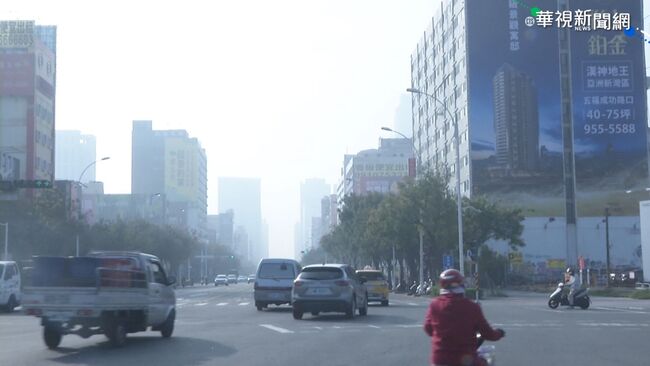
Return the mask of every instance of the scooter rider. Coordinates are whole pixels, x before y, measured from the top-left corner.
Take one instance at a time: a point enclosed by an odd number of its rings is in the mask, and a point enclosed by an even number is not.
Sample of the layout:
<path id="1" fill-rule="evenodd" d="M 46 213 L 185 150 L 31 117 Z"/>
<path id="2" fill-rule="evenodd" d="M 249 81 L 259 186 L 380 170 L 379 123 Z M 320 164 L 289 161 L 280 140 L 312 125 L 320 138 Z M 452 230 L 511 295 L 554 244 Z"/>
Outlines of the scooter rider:
<path id="1" fill-rule="evenodd" d="M 569 293 L 567 297 L 570 305 L 570 309 L 574 307 L 575 294 L 578 288 L 578 284 L 575 277 L 573 269 L 569 267 L 566 271 L 565 278 L 565 287 L 569 287 Z"/>
<path id="2" fill-rule="evenodd" d="M 432 339 L 432 346 L 431 365 L 461 366 L 468 365 L 477 366 L 486 365 L 486 361 L 479 357 L 476 352 L 478 347 L 476 333 L 480 333 L 481 337 L 487 340 L 495 341 L 505 336 L 505 332 L 501 329 L 493 329 L 486 320 L 479 305 L 465 297 L 464 278 L 458 270 L 448 269 L 440 274 L 440 295 L 430 303 L 424 324 L 424 330 Z"/>

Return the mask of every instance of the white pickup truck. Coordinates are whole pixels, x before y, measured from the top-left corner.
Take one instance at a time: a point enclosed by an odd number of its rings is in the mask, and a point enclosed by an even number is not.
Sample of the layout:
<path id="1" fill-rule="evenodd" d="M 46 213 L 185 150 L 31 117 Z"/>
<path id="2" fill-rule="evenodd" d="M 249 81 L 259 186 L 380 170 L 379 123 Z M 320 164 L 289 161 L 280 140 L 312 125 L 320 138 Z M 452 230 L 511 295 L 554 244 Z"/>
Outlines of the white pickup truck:
<path id="1" fill-rule="evenodd" d="M 22 303 L 24 314 L 40 317 L 43 328 L 43 338 L 48 348 L 53 349 L 59 346 L 63 335 L 76 334 L 84 338 L 97 334 L 105 334 L 114 346 L 120 346 L 125 343 L 127 333 L 145 331 L 149 328 L 160 332 L 166 338 L 171 336 L 174 328 L 176 299 L 172 285 L 176 280 L 172 277 L 167 277 L 159 259 L 152 255 L 133 252 L 95 252 L 86 257 L 34 257 L 32 267 L 24 269 L 24 283 Z"/>

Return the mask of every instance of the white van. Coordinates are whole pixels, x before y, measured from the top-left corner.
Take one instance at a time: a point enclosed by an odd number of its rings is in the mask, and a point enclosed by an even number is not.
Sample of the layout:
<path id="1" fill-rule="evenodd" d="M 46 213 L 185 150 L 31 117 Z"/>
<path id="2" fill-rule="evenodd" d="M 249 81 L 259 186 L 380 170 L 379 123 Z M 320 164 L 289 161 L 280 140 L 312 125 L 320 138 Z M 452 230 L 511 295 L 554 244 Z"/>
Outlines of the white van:
<path id="1" fill-rule="evenodd" d="M 300 272 L 301 268 L 300 264 L 296 261 L 292 259 L 266 258 L 261 260 L 258 266 L 254 287 L 254 295 L 255 305 L 258 311 L 261 311 L 270 304 L 280 305 L 291 303 L 291 293 L 293 282 Z"/>
<path id="2" fill-rule="evenodd" d="M 21 297 L 21 274 L 15 261 L 0 261 L 0 307 L 9 312 L 13 312 L 14 308 L 20 305 Z"/>

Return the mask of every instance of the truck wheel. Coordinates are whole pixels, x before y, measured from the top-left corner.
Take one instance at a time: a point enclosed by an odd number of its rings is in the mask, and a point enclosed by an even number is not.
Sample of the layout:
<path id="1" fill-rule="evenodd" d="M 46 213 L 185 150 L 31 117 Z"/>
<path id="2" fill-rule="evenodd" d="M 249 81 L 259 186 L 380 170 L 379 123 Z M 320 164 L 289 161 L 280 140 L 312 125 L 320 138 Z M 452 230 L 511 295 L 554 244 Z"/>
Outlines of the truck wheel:
<path id="1" fill-rule="evenodd" d="M 56 349 L 59 345 L 62 339 L 61 333 L 55 328 L 51 326 L 45 326 L 43 330 L 43 338 L 46 345 L 49 349 Z"/>
<path id="2" fill-rule="evenodd" d="M 176 311 L 172 310 L 166 320 L 163 324 L 160 331 L 163 338 L 167 338 L 171 337 L 172 334 L 174 329 L 175 316 L 175 312 Z"/>
<path id="3" fill-rule="evenodd" d="M 346 318 L 350 319 L 354 318 L 355 313 L 357 308 L 356 305 L 356 295 L 353 294 L 353 299 L 345 313 L 346 317 Z"/>
<path id="4" fill-rule="evenodd" d="M 9 313 L 13 312 L 15 308 L 16 306 L 17 308 L 17 303 L 15 299 L 14 295 L 11 295 L 7 303 L 6 307 L 6 311 Z"/>
<path id="5" fill-rule="evenodd" d="M 293 318 L 297 320 L 301 320 L 303 316 L 303 312 L 299 310 L 294 308 L 292 312 L 293 316 Z"/>
<path id="6" fill-rule="evenodd" d="M 264 304 L 261 302 L 255 302 L 255 305 L 258 311 L 263 311 L 264 307 L 265 309 L 265 304 Z"/>
<path id="7" fill-rule="evenodd" d="M 109 332 L 109 339 L 112 346 L 117 347 L 122 347 L 126 343 L 126 339 L 127 335 L 125 324 L 120 320 L 115 320 L 113 323 Z"/>

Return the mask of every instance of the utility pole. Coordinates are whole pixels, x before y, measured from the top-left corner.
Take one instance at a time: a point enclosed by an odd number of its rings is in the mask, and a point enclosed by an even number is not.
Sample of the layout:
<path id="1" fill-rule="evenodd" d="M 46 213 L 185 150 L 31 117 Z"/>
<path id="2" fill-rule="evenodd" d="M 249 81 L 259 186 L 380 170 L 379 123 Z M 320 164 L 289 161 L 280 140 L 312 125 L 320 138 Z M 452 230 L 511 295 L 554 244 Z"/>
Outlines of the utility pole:
<path id="1" fill-rule="evenodd" d="M 606 241 L 606 273 L 607 287 L 611 286 L 610 279 L 610 250 L 609 227 L 609 209 L 607 206 L 605 209 L 605 234 L 606 238 L 605 243 Z"/>
<path id="2" fill-rule="evenodd" d="M 8 260 L 8 236 L 9 224 L 8 222 L 6 223 L 0 223 L 0 225 L 1 225 L 5 226 L 5 237 L 4 250 L 4 254 L 3 258 L 5 261 Z"/>
<path id="3" fill-rule="evenodd" d="M 577 219 L 575 170 L 573 110 L 572 102 L 571 47 L 570 36 L 572 31 L 568 28 L 559 28 L 558 33 L 561 110 L 561 123 L 563 151 L 563 174 L 565 197 L 566 225 L 566 261 L 568 266 L 574 266 L 577 262 Z M 558 9 L 560 12 L 569 10 L 569 0 L 558 0 Z"/>
<path id="4" fill-rule="evenodd" d="M 79 234 L 77 234 L 76 237 L 76 255 L 78 258 L 79 254 L 79 248 L 80 250 L 79 243 Z"/>

